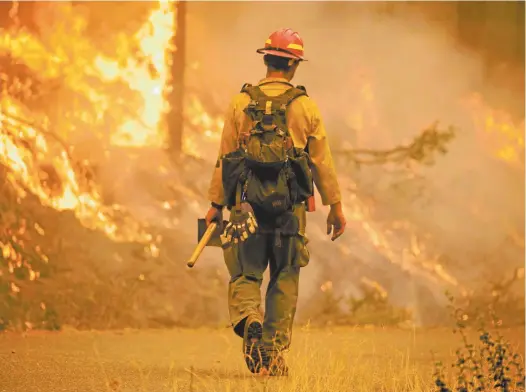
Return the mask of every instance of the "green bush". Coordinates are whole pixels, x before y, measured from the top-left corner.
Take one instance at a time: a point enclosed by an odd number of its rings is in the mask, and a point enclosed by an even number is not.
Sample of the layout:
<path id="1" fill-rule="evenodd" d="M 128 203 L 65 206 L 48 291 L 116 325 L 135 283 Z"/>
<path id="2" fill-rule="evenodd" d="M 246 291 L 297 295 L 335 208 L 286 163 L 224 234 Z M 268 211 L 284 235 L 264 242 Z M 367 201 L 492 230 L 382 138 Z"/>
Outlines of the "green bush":
<path id="1" fill-rule="evenodd" d="M 502 320 L 498 319 L 492 308 L 488 310 L 492 315 L 492 326 L 495 330 L 493 334 L 480 317 L 481 324 L 478 328 L 478 344 L 473 344 L 468 340 L 467 331 L 471 320 L 465 310 L 455 305 L 454 298 L 448 295 L 453 316 L 457 327 L 452 332 L 460 334 L 464 346 L 456 350 L 456 360 L 452 365 L 452 371 L 449 375 L 449 378 L 455 379 L 455 386 L 447 385 L 444 367 L 441 362 L 436 363 L 434 378 L 437 392 L 450 392 L 454 390 L 461 392 L 496 391 L 505 392 L 525 391 L 524 359 L 518 354 L 513 351 L 498 329 L 502 325 Z"/>

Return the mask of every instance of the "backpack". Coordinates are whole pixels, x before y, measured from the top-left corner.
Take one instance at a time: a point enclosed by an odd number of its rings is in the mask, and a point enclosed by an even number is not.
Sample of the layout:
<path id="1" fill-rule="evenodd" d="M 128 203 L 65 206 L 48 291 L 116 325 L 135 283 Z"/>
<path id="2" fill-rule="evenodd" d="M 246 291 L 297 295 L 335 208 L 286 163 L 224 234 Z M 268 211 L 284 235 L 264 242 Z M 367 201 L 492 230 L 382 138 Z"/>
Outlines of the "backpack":
<path id="1" fill-rule="evenodd" d="M 237 150 L 221 157 L 223 185 L 226 202 L 229 208 L 236 206 L 238 210 L 241 203 L 248 202 L 258 218 L 273 219 L 291 211 L 294 205 L 303 202 L 313 195 L 314 189 L 310 157 L 305 149 L 294 147 L 287 126 L 287 108 L 294 99 L 307 94 L 304 86 L 292 87 L 282 94 L 274 97 L 267 96 L 259 87 L 245 84 L 240 92 L 250 95 L 250 101 L 244 111 L 252 124 L 248 133 L 239 135 L 239 146 Z"/>

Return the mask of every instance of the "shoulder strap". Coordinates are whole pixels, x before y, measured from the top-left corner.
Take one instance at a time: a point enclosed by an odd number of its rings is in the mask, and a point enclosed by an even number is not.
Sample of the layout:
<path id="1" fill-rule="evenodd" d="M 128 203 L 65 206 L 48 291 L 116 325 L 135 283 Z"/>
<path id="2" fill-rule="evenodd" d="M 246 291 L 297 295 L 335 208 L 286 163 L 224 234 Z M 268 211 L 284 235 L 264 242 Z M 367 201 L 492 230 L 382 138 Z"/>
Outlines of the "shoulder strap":
<path id="1" fill-rule="evenodd" d="M 270 99 L 273 97 L 268 97 L 260 88 L 259 86 L 254 86 L 250 84 L 245 84 L 241 90 L 242 93 L 247 93 L 250 97 L 252 102 L 251 103 L 257 104 L 257 102 L 264 100 Z"/>
<path id="2" fill-rule="evenodd" d="M 307 96 L 307 91 L 305 87 L 306 86 L 301 85 L 297 85 L 296 88 L 304 91 Z"/>
<path id="3" fill-rule="evenodd" d="M 281 102 L 286 107 L 290 105 L 290 103 L 301 96 L 308 96 L 305 87 L 301 86 L 297 86 L 299 87 L 293 87 L 288 90 L 280 96 Z"/>
<path id="4" fill-rule="evenodd" d="M 272 118 L 276 118 L 277 124 L 282 128 L 286 128 L 286 114 L 288 106 L 296 99 L 301 96 L 307 95 L 305 87 L 292 87 L 280 95 L 276 96 L 268 96 L 262 91 L 259 85 L 253 86 L 246 83 L 240 91 L 249 95 L 250 101 L 244 111 L 253 121 L 258 122 L 262 120 L 266 123 L 272 123 Z"/>
<path id="5" fill-rule="evenodd" d="M 250 96 L 251 100 L 255 103 L 263 99 L 265 100 L 278 101 L 282 105 L 288 106 L 292 101 L 299 97 L 304 95 L 308 96 L 307 92 L 305 87 L 300 85 L 293 87 L 292 84 L 285 82 L 278 82 L 283 84 L 287 84 L 292 87 L 286 91 L 282 95 L 272 97 L 267 95 L 261 90 L 259 86 L 264 85 L 270 83 L 277 83 L 274 81 L 271 82 L 267 82 L 256 86 L 254 86 L 248 83 L 244 84 L 241 90 L 242 93 L 246 93 Z"/>
<path id="6" fill-rule="evenodd" d="M 241 88 L 240 92 L 244 92 L 245 88 L 251 87 L 253 85 L 249 83 L 245 83 L 242 87 L 242 90 Z"/>
<path id="7" fill-rule="evenodd" d="M 258 85 L 260 86 L 268 84 L 276 83 L 289 85 L 289 86 L 293 87 L 294 86 L 290 83 L 285 81 L 280 81 L 272 80 L 274 81 L 269 81 L 261 83 Z"/>

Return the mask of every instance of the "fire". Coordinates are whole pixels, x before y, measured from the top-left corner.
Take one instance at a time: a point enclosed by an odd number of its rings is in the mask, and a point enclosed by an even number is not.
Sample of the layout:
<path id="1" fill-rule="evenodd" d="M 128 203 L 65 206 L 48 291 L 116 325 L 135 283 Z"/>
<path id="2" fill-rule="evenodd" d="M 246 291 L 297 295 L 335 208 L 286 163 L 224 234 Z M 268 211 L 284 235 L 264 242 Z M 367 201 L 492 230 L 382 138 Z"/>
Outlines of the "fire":
<path id="1" fill-rule="evenodd" d="M 397 249 L 394 245 L 397 241 L 390 238 L 389 231 L 382 228 L 371 218 L 368 206 L 353 194 L 350 201 L 345 204 L 350 206 L 348 213 L 351 221 L 359 222 L 368 238 L 378 251 L 381 254 L 391 263 L 396 265 L 401 269 L 408 272 L 412 275 L 419 276 L 433 281 L 437 281 L 454 286 L 458 286 L 459 282 L 450 274 L 444 270 L 443 266 L 436 261 L 437 257 L 426 250 L 424 244 L 418 241 L 416 234 L 417 230 L 408 222 L 396 225 L 400 232 L 403 231 L 410 234 L 410 243 L 402 247 L 402 249 Z"/>
<path id="2" fill-rule="evenodd" d="M 126 106 L 126 100 L 133 97 L 133 103 L 138 102 L 138 110 L 127 117 L 119 118 L 106 140 L 109 145 L 135 147 L 161 147 L 165 140 L 162 121 L 164 115 L 169 108 L 164 96 L 169 76 L 169 58 L 171 38 L 175 31 L 173 6 L 167 1 L 160 1 L 150 14 L 146 21 L 131 38 L 121 35 L 118 40 L 122 45 L 117 48 L 115 58 L 105 57 L 99 53 L 95 44 L 85 37 L 87 20 L 74 12 L 70 4 L 57 3 L 52 5 L 60 23 L 38 38 L 25 29 L 0 30 L 0 51 L 28 67 L 36 75 L 44 81 L 59 78 L 72 91 L 85 99 L 83 104 L 70 106 L 68 102 L 59 102 L 67 108 L 72 107 L 76 117 L 101 134 L 106 133 L 105 118 L 111 116 L 113 106 Z M 37 196 L 43 204 L 58 210 L 73 210 L 81 222 L 90 228 L 102 230 L 114 240 L 150 241 L 151 237 L 136 226 L 124 236 L 114 217 L 124 212 L 122 205 L 105 206 L 96 187 L 87 190 L 82 185 L 67 147 L 59 147 L 44 136 L 43 130 L 48 131 L 46 125 L 58 126 L 46 116 L 29 110 L 8 91 L 4 91 L 0 97 L 0 122 L 2 129 L 0 136 L 0 162 L 9 169 L 8 180 L 17 190 L 20 197 L 26 197 L 26 190 Z M 52 191 L 45 183 L 42 167 L 44 163 L 53 167 L 60 184 L 60 192 Z M 28 95 L 27 86 L 14 82 L 17 89 Z M 69 130 L 60 128 L 54 132 L 66 138 Z M 32 122 L 40 124 L 33 127 Z M 131 48 L 137 48 L 136 54 Z M 118 112 L 113 117 L 120 117 Z"/>
<path id="3" fill-rule="evenodd" d="M 105 231 L 111 238 L 118 240 L 117 226 L 112 220 L 111 216 L 118 206 L 108 208 L 104 206 L 97 191 L 81 192 L 78 177 L 74 170 L 70 159 L 66 151 L 62 150 L 53 157 L 49 157 L 50 149 L 45 138 L 31 126 L 19 123 L 12 118 L 23 117 L 22 113 L 17 109 L 16 103 L 4 96 L 0 102 L 0 124 L 2 124 L 2 132 L 0 136 L 0 162 L 11 170 L 7 174 L 7 179 L 16 190 L 21 198 L 27 196 L 26 189 L 39 198 L 44 205 L 59 210 L 73 210 L 80 221 L 88 227 Z M 48 158 L 52 163 L 60 180 L 62 188 L 60 195 L 52 196 L 49 189 L 43 185 L 40 159 Z M 143 233 L 139 233 L 134 239 L 139 240 L 145 240 L 149 238 Z M 37 232 L 44 232 L 38 224 L 35 228 Z M 33 149 L 25 147 L 33 145 Z"/>
<path id="4" fill-rule="evenodd" d="M 159 131 L 162 115 L 166 113 L 169 107 L 163 95 L 169 79 L 169 57 L 170 41 L 175 29 L 173 12 L 170 2 L 161 1 L 157 10 L 152 12 L 148 20 L 135 35 L 134 39 L 138 44 L 143 56 L 142 62 L 146 61 L 150 63 L 155 71 L 152 76 L 150 68 L 146 67 L 133 58 L 127 58 L 124 66 L 119 66 L 118 62 L 98 56 L 94 62 L 96 68 L 103 80 L 108 81 L 120 80 L 125 82 L 131 90 L 139 93 L 143 99 L 143 107 L 137 118 L 127 120 L 121 124 L 117 131 L 111 134 L 111 141 L 112 145 L 129 146 L 148 146 L 161 147 L 165 139 L 164 135 Z"/>
<path id="5" fill-rule="evenodd" d="M 518 125 L 509 114 L 501 110 L 495 110 L 490 107 L 479 94 L 473 94 L 466 102 L 467 107 L 471 112 L 473 122 L 480 133 L 482 142 L 490 152 L 494 156 L 499 159 L 524 170 L 524 117 Z"/>
<path id="6" fill-rule="evenodd" d="M 207 113 L 204 108 L 201 102 L 194 95 L 190 100 L 190 104 L 187 109 L 190 124 L 194 126 L 199 128 L 204 129 L 204 134 L 208 137 L 218 140 L 220 139 L 220 135 L 224 124 L 224 119 L 220 117 L 214 118 Z"/>

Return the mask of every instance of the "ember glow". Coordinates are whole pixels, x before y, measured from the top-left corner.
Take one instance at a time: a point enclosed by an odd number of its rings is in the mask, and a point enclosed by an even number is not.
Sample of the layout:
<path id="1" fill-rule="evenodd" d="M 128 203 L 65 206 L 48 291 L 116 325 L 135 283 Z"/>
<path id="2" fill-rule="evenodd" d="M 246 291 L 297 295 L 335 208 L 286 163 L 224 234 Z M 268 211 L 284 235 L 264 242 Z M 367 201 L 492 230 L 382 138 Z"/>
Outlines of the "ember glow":
<path id="1" fill-rule="evenodd" d="M 510 115 L 504 111 L 492 109 L 479 94 L 474 94 L 466 101 L 466 105 L 471 112 L 473 121 L 480 135 L 480 139 L 493 156 L 511 165 L 524 170 L 524 136 L 525 130 L 524 117 L 520 123 L 514 122 Z"/>

